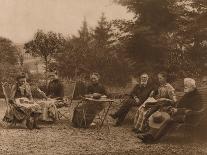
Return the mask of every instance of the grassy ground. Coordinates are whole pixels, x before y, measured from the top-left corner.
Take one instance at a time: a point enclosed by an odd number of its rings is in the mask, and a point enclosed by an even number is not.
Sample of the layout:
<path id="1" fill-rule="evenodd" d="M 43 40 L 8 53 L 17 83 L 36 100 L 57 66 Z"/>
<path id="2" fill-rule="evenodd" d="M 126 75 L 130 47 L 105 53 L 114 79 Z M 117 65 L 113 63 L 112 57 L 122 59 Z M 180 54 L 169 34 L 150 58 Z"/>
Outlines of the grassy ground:
<path id="1" fill-rule="evenodd" d="M 113 127 L 112 125 L 114 122 L 109 117 L 110 129 L 109 131 L 106 125 L 99 131 L 95 128 L 89 129 L 81 129 L 73 128 L 71 124 L 71 119 L 74 106 L 77 103 L 74 103 L 69 109 L 69 120 L 63 119 L 53 124 L 41 124 L 41 130 L 29 130 L 25 129 L 23 125 L 18 126 L 15 128 L 7 128 L 4 123 L 0 128 L 0 155 L 9 154 L 13 155 L 18 154 L 35 154 L 40 155 L 47 154 L 52 155 L 52 154 L 85 155 L 93 154 L 94 155 L 130 155 L 167 154 L 176 154 L 180 155 L 185 154 L 191 154 L 195 155 L 200 154 L 207 154 L 207 142 L 203 139 L 196 139 L 192 138 L 188 139 L 184 139 L 180 133 L 167 136 L 161 141 L 157 144 L 149 144 L 147 145 L 142 143 L 137 139 L 135 134 L 131 132 L 132 125 L 127 123 L 121 127 Z M 1 120 L 6 109 L 2 101 L 0 104 L 0 114 Z M 114 111 L 117 107 L 115 104 L 111 111 Z"/>

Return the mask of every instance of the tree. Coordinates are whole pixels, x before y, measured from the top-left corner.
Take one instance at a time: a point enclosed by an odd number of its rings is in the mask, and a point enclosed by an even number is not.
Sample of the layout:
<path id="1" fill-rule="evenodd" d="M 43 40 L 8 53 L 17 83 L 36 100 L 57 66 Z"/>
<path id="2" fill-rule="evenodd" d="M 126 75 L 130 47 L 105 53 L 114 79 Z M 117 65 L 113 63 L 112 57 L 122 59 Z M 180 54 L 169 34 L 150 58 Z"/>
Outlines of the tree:
<path id="1" fill-rule="evenodd" d="M 166 0 L 119 0 L 118 3 L 122 5 L 128 7 L 129 11 L 133 12 L 135 16 L 134 19 L 135 19 L 133 23 L 126 24 L 128 32 L 129 37 L 125 40 L 124 40 L 123 44 L 125 44 L 125 48 L 130 58 L 136 62 L 136 68 L 139 68 L 145 65 L 146 69 L 150 71 L 155 70 L 149 66 L 154 66 L 160 68 L 164 65 L 168 50 L 168 47 L 166 41 L 166 34 L 174 28 L 174 16 L 168 8 L 171 4 Z"/>
<path id="2" fill-rule="evenodd" d="M 17 60 L 18 62 L 17 57 L 18 51 L 16 47 L 12 42 L 11 40 L 4 38 L 0 37 L 0 63 L 7 63 L 13 65 L 17 64 Z"/>
<path id="3" fill-rule="evenodd" d="M 82 25 L 79 31 L 77 32 L 79 32 L 79 36 L 77 37 L 74 36 L 73 38 L 78 40 L 81 44 L 83 46 L 88 47 L 88 45 L 91 39 L 91 33 L 89 31 L 88 24 L 86 19 L 85 17 L 82 23 Z"/>
<path id="4" fill-rule="evenodd" d="M 112 47 L 114 42 L 115 42 L 115 37 L 113 32 L 112 25 L 110 22 L 108 22 L 103 12 L 102 15 L 99 20 L 97 25 L 94 30 L 93 36 L 95 43 L 95 45 L 99 48 L 103 48 L 108 49 Z"/>
<path id="5" fill-rule="evenodd" d="M 134 13 L 134 22 L 126 22 L 125 26 L 122 30 L 128 30 L 128 38 L 127 36 L 123 43 L 125 46 L 126 52 L 129 53 L 130 58 L 135 60 L 137 66 L 145 66 L 149 65 L 149 70 L 154 71 L 159 69 L 165 69 L 171 72 L 181 73 L 186 76 L 192 74 L 190 75 L 194 75 L 198 73 L 199 65 L 196 65 L 195 57 L 191 54 L 197 55 L 197 62 L 201 60 L 201 58 L 205 52 L 199 53 L 199 48 L 196 44 L 200 46 L 202 44 L 197 44 L 199 34 L 202 29 L 207 26 L 205 20 L 201 23 L 202 22 L 197 22 L 200 17 L 205 16 L 207 8 L 207 4 L 205 0 L 197 0 L 199 1 L 191 0 L 184 1 L 182 0 L 173 0 L 175 1 L 167 0 L 115 0 L 115 2 L 120 4 L 128 8 L 128 10 Z M 117 25 L 120 27 L 120 20 Z M 202 38 L 203 42 L 206 39 Z"/>
<path id="6" fill-rule="evenodd" d="M 2 81 L 13 82 L 15 78 L 16 74 L 18 74 L 20 70 L 17 65 L 18 60 L 17 55 L 18 55 L 18 51 L 17 48 L 11 40 L 1 37 L 0 38 L 0 81 Z"/>
<path id="7" fill-rule="evenodd" d="M 42 30 L 38 30 L 34 36 L 33 40 L 30 41 L 26 43 L 25 44 L 24 49 L 25 47 L 26 52 L 30 53 L 34 56 L 38 56 L 42 58 L 44 62 L 45 66 L 45 70 L 46 76 L 47 78 L 48 67 L 52 60 L 54 55 L 60 51 L 63 47 L 65 41 L 64 37 L 60 34 L 57 34 L 51 31 L 46 33 L 45 34 Z"/>
<path id="8" fill-rule="evenodd" d="M 130 70 L 129 66 L 128 59 L 125 59 L 121 54 L 117 46 L 119 46 L 117 38 L 113 25 L 110 21 L 109 22 L 103 13 L 100 18 L 96 27 L 94 28 L 93 33 L 93 43 L 92 41 L 93 48 L 90 53 L 91 55 L 89 58 L 90 66 L 90 70 L 97 72 L 99 72 L 102 76 L 103 81 L 105 84 L 112 85 L 117 85 L 122 86 L 126 84 L 128 82 L 129 78 L 129 74 Z"/>
<path id="9" fill-rule="evenodd" d="M 61 76 L 67 78 L 72 78 L 76 79 L 77 76 L 83 73 L 88 74 L 92 72 L 98 72 L 102 75 L 102 79 L 105 84 L 116 85 L 118 84 L 123 85 L 128 81 L 128 65 L 123 57 L 119 56 L 118 52 L 116 52 L 116 47 L 114 39 L 115 38 L 112 27 L 111 23 L 107 21 L 103 14 L 99 21 L 97 26 L 91 31 L 89 31 L 87 21 L 84 19 L 83 23 L 79 31 L 79 35 L 67 38 L 62 51 L 57 54 L 55 58 L 56 60 L 56 66 Z"/>
<path id="10" fill-rule="evenodd" d="M 76 78 L 79 73 L 83 70 L 88 70 L 88 60 L 90 49 L 91 38 L 91 34 L 88 28 L 88 25 L 86 19 L 84 19 L 84 20 L 81 27 L 79 31 L 78 30 L 79 34 L 78 36 L 74 36 L 67 38 L 64 44 L 64 48 L 56 55 L 56 66 L 62 77 L 71 78 Z"/>

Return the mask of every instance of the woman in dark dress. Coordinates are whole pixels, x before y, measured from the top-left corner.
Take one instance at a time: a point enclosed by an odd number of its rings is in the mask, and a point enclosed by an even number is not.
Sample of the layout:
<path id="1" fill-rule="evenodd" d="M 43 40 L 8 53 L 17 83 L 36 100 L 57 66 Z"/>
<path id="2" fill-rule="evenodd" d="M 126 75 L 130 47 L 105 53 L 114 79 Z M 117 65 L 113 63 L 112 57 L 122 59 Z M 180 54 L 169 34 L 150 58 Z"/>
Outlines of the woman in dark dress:
<path id="1" fill-rule="evenodd" d="M 92 73 L 90 77 L 91 82 L 90 83 L 87 87 L 86 92 L 86 94 L 92 94 L 97 93 L 103 95 L 107 95 L 106 89 L 104 87 L 100 82 L 100 75 L 97 73 Z"/>
<path id="2" fill-rule="evenodd" d="M 57 74 L 55 73 L 51 73 L 49 77 L 50 79 L 50 81 L 48 85 L 47 92 L 48 93 L 46 93 L 49 98 L 62 99 L 63 99 L 64 95 L 64 89 L 63 85 L 59 79 Z"/>
<path id="3" fill-rule="evenodd" d="M 86 100 L 83 100 L 83 101 L 80 105 L 75 108 L 73 117 L 72 121 L 74 125 L 74 126 L 88 128 L 91 124 L 96 116 L 98 114 L 103 110 L 104 106 L 105 106 L 103 102 L 99 102 Z M 86 95 L 85 96 L 89 98 L 92 98 L 96 96 L 101 97 L 101 95 L 107 95 L 107 93 L 105 89 L 102 84 L 99 83 L 100 75 L 97 73 L 92 73 L 90 77 L 91 82 L 87 87 Z"/>

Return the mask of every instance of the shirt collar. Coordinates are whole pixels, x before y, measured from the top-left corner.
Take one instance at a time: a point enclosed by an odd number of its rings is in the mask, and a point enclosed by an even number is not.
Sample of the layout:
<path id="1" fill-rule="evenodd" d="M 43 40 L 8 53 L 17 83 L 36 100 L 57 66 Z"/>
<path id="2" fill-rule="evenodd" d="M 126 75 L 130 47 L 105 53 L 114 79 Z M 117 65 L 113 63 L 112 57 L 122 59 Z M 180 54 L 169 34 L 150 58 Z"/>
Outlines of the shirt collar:
<path id="1" fill-rule="evenodd" d="M 141 88 L 142 87 L 146 87 L 147 86 L 147 82 L 143 83 L 140 83 Z"/>
<path id="2" fill-rule="evenodd" d="M 167 83 L 159 85 L 162 87 L 165 87 L 169 84 Z"/>

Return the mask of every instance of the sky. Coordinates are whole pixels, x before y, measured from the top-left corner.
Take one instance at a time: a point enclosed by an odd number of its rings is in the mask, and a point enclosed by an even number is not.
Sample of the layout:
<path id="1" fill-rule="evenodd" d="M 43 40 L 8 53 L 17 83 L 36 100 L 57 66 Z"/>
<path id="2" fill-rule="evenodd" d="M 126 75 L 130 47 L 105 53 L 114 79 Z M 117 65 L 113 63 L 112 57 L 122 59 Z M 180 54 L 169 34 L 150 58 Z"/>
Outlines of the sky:
<path id="1" fill-rule="evenodd" d="M 23 43 L 30 40 L 38 29 L 42 29 L 45 31 L 53 31 L 61 33 L 65 35 L 77 34 L 78 30 L 80 27 L 85 16 L 88 23 L 91 27 L 95 26 L 103 11 L 108 19 L 130 19 L 134 16 L 132 14 L 128 13 L 126 8 L 116 4 L 111 0 L 0 0 L 0 36 L 5 37 L 10 39 L 16 43 Z"/>

